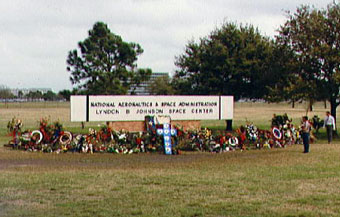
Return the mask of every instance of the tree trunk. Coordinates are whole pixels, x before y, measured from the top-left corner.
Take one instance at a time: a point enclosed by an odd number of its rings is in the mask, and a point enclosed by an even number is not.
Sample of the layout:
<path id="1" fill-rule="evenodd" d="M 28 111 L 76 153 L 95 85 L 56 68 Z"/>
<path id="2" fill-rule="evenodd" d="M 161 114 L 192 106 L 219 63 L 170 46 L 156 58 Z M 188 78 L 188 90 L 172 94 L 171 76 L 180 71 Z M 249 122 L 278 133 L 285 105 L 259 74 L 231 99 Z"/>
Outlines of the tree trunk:
<path id="1" fill-rule="evenodd" d="M 337 103 L 335 98 L 331 98 L 330 101 L 330 103 L 331 111 L 330 111 L 332 116 L 334 117 L 335 121 L 335 125 L 337 126 L 336 117 L 336 109 L 338 105 L 338 103 Z M 335 135 L 337 135 L 337 127 L 336 127 L 335 131 Z"/>
<path id="2" fill-rule="evenodd" d="M 310 99 L 309 102 L 309 111 L 311 111 L 312 113 L 313 109 L 313 103 L 314 103 L 312 99 Z"/>
<path id="3" fill-rule="evenodd" d="M 331 111 L 330 111 L 332 116 L 334 117 L 336 123 L 336 109 L 338 105 L 337 104 L 335 99 L 330 99 L 330 103 Z"/>
<path id="4" fill-rule="evenodd" d="M 324 108 L 327 109 L 327 102 L 328 101 L 324 100 Z"/>
<path id="5" fill-rule="evenodd" d="M 292 103 L 292 108 L 295 108 L 295 100 L 293 100 Z"/>

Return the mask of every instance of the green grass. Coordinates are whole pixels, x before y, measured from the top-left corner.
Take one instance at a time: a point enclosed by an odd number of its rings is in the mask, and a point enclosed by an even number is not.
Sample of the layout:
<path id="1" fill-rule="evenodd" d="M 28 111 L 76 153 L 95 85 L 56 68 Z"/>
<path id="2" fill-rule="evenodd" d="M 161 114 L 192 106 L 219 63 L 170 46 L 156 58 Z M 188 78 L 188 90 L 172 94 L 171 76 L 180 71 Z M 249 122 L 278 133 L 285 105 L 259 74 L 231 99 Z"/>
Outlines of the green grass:
<path id="1" fill-rule="evenodd" d="M 184 216 L 329 216 L 340 216 L 340 150 L 339 139 L 330 145 L 324 143 L 324 130 L 322 130 L 317 144 L 311 144 L 311 154 L 302 154 L 303 148 L 300 144 L 282 149 L 239 151 L 218 154 L 189 152 L 176 156 L 168 156 L 157 154 L 117 155 L 113 154 L 50 154 L 26 152 L 13 150 L 0 146 L 0 217 L 25 216 Z M 253 106 L 237 105 L 235 125 L 244 123 L 240 111 L 248 111 L 245 116 L 259 126 L 268 127 L 267 121 L 274 112 L 263 113 L 264 105 Z M 20 107 L 0 110 L 6 114 L 17 113 L 28 121 L 27 127 L 35 127 L 33 117 L 22 116 Z M 218 129 L 224 129 L 224 122 L 202 122 L 203 125 Z M 3 125 L 0 129 L 0 145 L 10 140 Z M 267 108 L 280 114 L 289 108 L 279 105 Z M 68 122 L 64 116 L 66 127 L 73 130 L 82 131 L 77 125 Z M 298 117 L 304 112 L 300 107 L 287 115 Z M 47 106 L 40 110 L 47 113 L 59 109 Z M 1 116 L 0 123 L 6 123 L 7 116 Z M 316 110 L 321 116 L 324 112 L 321 107 Z M 62 112 L 68 107 L 61 107 Z"/>
<path id="2" fill-rule="evenodd" d="M 54 154 L 32 153 L 0 148 L 0 216 L 339 216 L 340 210 L 340 149 L 339 145 L 313 144 L 310 154 L 302 154 L 302 146 L 298 145 L 282 149 L 241 151 L 220 154 L 200 153 L 187 153 L 177 156 L 168 156 L 156 154 L 119 155 L 109 154 Z"/>

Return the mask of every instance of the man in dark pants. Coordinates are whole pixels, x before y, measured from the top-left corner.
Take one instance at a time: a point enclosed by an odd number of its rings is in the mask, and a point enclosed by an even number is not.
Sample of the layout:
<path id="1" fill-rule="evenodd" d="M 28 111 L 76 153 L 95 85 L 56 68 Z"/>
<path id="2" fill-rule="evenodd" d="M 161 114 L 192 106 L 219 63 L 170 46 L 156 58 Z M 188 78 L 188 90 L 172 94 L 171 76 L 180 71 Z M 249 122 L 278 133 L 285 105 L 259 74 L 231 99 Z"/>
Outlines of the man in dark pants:
<path id="1" fill-rule="evenodd" d="M 333 131 L 335 131 L 335 120 L 334 118 L 328 110 L 326 113 L 326 116 L 324 122 L 324 126 L 322 127 L 326 127 L 327 133 L 328 143 L 329 145 L 332 140 L 333 136 Z"/>
<path id="2" fill-rule="evenodd" d="M 310 134 L 311 124 L 309 123 L 307 115 L 306 117 L 305 115 L 302 119 L 302 126 L 301 124 L 302 132 L 302 138 L 304 146 L 304 152 L 302 153 L 309 153 L 309 148 L 310 144 L 309 146 Z"/>

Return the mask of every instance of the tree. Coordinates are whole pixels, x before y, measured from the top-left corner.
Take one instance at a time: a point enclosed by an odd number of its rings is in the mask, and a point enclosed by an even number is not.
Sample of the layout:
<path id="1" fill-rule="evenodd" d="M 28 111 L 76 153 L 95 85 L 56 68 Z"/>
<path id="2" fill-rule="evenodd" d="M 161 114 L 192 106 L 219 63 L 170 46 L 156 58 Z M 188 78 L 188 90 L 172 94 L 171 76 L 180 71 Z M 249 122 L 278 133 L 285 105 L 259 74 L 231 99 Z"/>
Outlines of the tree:
<path id="1" fill-rule="evenodd" d="M 43 97 L 43 95 L 41 91 L 31 91 L 25 96 L 28 98 L 32 100 L 36 100 L 44 98 Z"/>
<path id="2" fill-rule="evenodd" d="M 234 95 L 235 99 L 246 98 L 263 98 L 266 92 L 267 83 L 271 81 L 269 73 L 269 57 L 271 56 L 272 48 L 271 42 L 268 38 L 261 36 L 258 30 L 251 25 L 239 26 L 233 23 L 224 23 L 221 28 L 214 31 L 208 36 L 200 39 L 198 43 L 192 41 L 187 44 L 185 49 L 185 53 L 177 57 L 175 63 L 179 68 L 175 74 L 173 84 L 176 90 L 180 90 L 181 94 L 198 94 L 202 95 L 211 94 L 217 94 Z"/>
<path id="3" fill-rule="evenodd" d="M 131 90 L 130 94 L 133 95 L 137 94 L 136 93 L 136 89 L 141 85 L 143 81 L 149 80 L 151 76 L 151 70 L 138 69 L 138 73 L 136 73 L 136 74 L 131 80 L 130 90 Z"/>
<path id="4" fill-rule="evenodd" d="M 137 69 L 136 61 L 138 56 L 142 54 L 143 50 L 139 44 L 124 42 L 120 36 L 116 35 L 110 31 L 106 24 L 97 21 L 89 32 L 89 36 L 85 40 L 78 43 L 80 51 L 80 55 L 76 49 L 69 52 L 67 60 L 68 65 L 67 70 L 71 72 L 70 79 L 73 85 L 78 85 L 79 92 L 84 92 L 88 94 L 126 94 L 131 84 L 139 84 L 141 81 L 148 80 L 151 74 L 151 69 Z"/>
<path id="5" fill-rule="evenodd" d="M 66 101 L 70 101 L 70 97 L 72 94 L 73 93 L 69 90 L 64 89 L 64 90 L 59 91 L 58 95 L 65 99 Z"/>
<path id="6" fill-rule="evenodd" d="M 306 83 L 302 83 L 300 78 L 294 72 L 298 70 L 298 63 L 295 54 L 289 48 L 278 43 L 274 43 L 270 67 L 270 71 L 272 75 L 274 85 L 268 86 L 268 93 L 265 97 L 265 100 L 269 102 L 276 102 L 287 101 L 291 103 L 294 108 L 295 102 L 305 100 L 307 99 L 310 92 L 310 87 Z"/>
<path id="7" fill-rule="evenodd" d="M 291 103 L 294 109 L 295 102 L 300 102 L 305 101 L 309 102 L 309 107 L 306 109 L 312 111 L 313 102 L 318 101 L 326 99 L 325 98 L 324 92 L 317 91 L 317 88 L 313 82 L 303 80 L 297 73 L 301 68 L 295 53 L 288 47 L 279 43 L 274 43 L 273 50 L 273 54 L 271 60 L 270 68 L 273 80 L 275 84 L 267 87 L 269 91 L 264 100 L 271 102 L 276 102 L 287 101 Z"/>
<path id="8" fill-rule="evenodd" d="M 167 75 L 162 76 L 158 77 L 151 81 L 149 88 L 149 92 L 154 95 L 171 95 L 175 94 L 175 91 L 172 86 L 171 83 L 170 77 Z"/>
<path id="9" fill-rule="evenodd" d="M 0 85 L 0 99 L 10 99 L 14 98 L 14 96 L 11 92 L 10 89 L 3 85 Z"/>
<path id="10" fill-rule="evenodd" d="M 24 94 L 22 90 L 19 90 L 18 93 L 18 98 L 20 98 L 20 99 L 24 97 Z"/>
<path id="11" fill-rule="evenodd" d="M 46 101 L 53 101 L 58 100 L 58 98 L 57 94 L 49 90 L 48 92 L 47 90 L 47 92 L 43 94 L 43 99 Z"/>
<path id="12" fill-rule="evenodd" d="M 284 25 L 280 27 L 279 34 L 276 38 L 277 43 L 281 46 L 289 48 L 294 55 L 299 66 L 297 70 L 290 72 L 295 74 L 305 84 L 310 87 L 307 91 L 311 98 L 317 100 L 326 99 L 330 102 L 331 108 L 331 114 L 336 118 L 336 109 L 339 104 L 340 88 L 340 57 L 339 53 L 340 47 L 340 5 L 334 2 L 325 9 L 318 9 L 308 6 L 302 6 L 298 8 L 294 14 L 288 13 L 288 19 Z M 301 92 L 306 93 L 305 88 Z M 299 90 L 296 94 L 302 94 Z"/>

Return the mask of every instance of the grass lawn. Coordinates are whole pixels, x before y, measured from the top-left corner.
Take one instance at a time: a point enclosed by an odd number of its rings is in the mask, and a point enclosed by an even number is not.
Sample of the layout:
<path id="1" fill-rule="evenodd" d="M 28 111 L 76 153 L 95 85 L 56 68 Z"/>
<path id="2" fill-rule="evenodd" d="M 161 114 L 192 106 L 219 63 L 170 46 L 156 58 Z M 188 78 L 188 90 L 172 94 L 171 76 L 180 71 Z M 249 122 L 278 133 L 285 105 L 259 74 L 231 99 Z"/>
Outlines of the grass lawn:
<path id="1" fill-rule="evenodd" d="M 157 154 L 116 155 L 112 154 L 50 154 L 16 151 L 0 146 L 0 216 L 118 216 L 319 216 L 340 216 L 340 144 L 338 140 L 330 145 L 321 140 L 316 144 L 311 144 L 311 154 L 302 154 L 303 146 L 297 145 L 282 149 L 239 151 L 216 154 L 194 152 L 176 156 L 168 156 Z M 6 124 L 13 114 L 24 119 L 25 127 L 34 127 L 40 115 L 50 114 L 52 119 L 60 119 L 68 127 L 77 129 L 76 124 L 67 122 L 68 107 L 61 105 L 42 108 L 31 106 L 23 107 L 9 105 L 9 109 L 0 107 L 0 144 L 6 143 L 9 139 L 6 135 Z M 259 126 L 268 127 L 270 119 L 273 113 L 281 114 L 286 112 L 297 121 L 305 112 L 303 108 L 290 109 L 288 105 L 248 104 L 236 104 L 234 125 L 243 124 L 245 117 Z M 202 122 L 209 127 L 223 128 L 223 122 Z M 314 110 L 323 118 L 325 109 L 321 107 Z M 25 114 L 30 110 L 32 115 Z"/>

